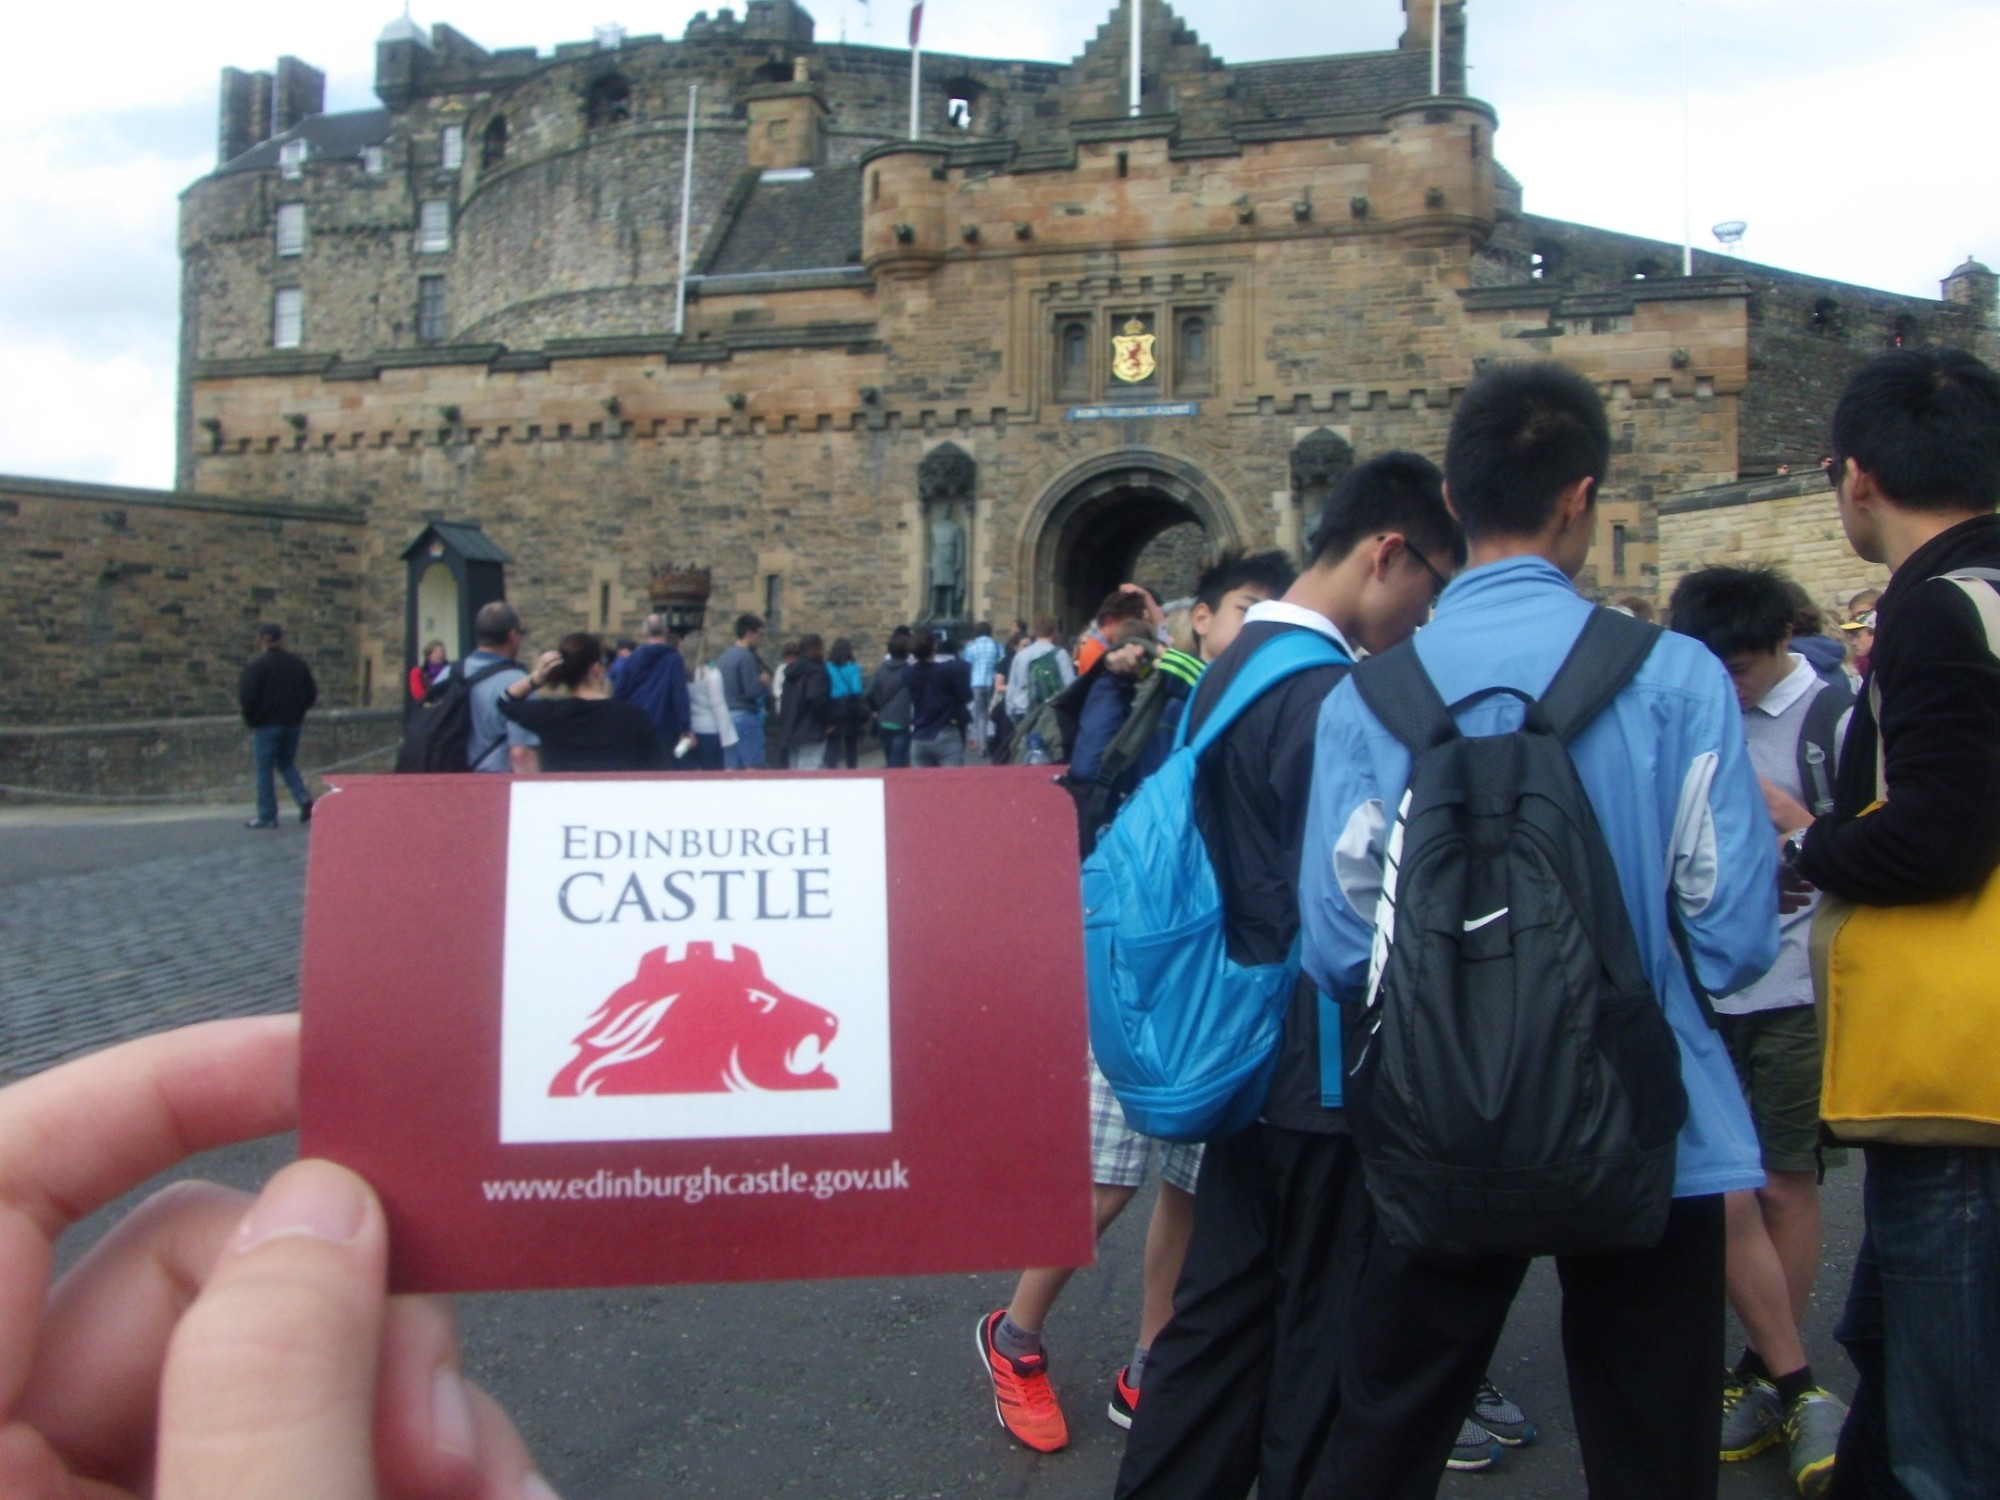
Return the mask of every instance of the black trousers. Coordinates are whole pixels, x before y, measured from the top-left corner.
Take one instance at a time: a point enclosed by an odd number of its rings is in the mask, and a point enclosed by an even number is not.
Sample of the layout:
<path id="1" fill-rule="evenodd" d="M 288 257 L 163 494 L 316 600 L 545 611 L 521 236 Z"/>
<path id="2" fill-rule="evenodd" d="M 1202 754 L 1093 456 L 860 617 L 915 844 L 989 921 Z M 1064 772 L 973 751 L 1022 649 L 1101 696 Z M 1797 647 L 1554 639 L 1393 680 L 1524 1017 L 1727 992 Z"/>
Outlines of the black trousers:
<path id="1" fill-rule="evenodd" d="M 1719 1475 L 1719 1374 L 1723 1367 L 1724 1213 L 1720 1195 L 1675 1200 L 1662 1243 L 1643 1251 L 1557 1258 L 1563 1296 L 1561 1332 L 1572 1404 L 1591 1500 L 1715 1500 Z M 1368 1248 L 1343 1340 L 1338 1410 L 1308 1496 L 1320 1500 L 1428 1500 L 1438 1488 L 1455 1434 L 1466 1415 L 1529 1263 L 1516 1257 L 1447 1262 L 1418 1260 L 1377 1236 Z"/>
<path id="2" fill-rule="evenodd" d="M 1359 1164 L 1348 1138 L 1258 1126 L 1207 1147 L 1197 1186 L 1195 1221 L 1171 1321 L 1154 1342 L 1115 1494 L 1123 1500 L 1237 1500 L 1257 1484 L 1259 1500 L 1299 1500 L 1333 1418 L 1341 1326 L 1367 1241 L 1369 1217 Z"/>

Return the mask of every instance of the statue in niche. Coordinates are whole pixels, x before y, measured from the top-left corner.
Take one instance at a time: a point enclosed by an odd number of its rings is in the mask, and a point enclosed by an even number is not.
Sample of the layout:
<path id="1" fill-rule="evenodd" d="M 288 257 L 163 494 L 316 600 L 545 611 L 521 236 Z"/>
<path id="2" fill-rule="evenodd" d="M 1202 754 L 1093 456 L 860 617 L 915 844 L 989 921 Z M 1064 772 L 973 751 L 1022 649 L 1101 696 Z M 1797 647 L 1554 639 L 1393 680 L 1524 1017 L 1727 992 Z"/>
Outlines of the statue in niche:
<path id="1" fill-rule="evenodd" d="M 955 519 L 955 506 L 947 502 L 932 515 L 928 564 L 929 618 L 943 620 L 958 619 L 963 612 L 966 545 L 963 526 Z"/>
<path id="2" fill-rule="evenodd" d="M 962 505 L 969 518 L 976 479 L 976 462 L 958 445 L 947 442 L 930 451 L 918 466 L 918 488 L 928 521 L 926 560 L 926 617 L 937 621 L 962 619 L 966 602 L 969 549 L 966 528 L 957 515 Z"/>

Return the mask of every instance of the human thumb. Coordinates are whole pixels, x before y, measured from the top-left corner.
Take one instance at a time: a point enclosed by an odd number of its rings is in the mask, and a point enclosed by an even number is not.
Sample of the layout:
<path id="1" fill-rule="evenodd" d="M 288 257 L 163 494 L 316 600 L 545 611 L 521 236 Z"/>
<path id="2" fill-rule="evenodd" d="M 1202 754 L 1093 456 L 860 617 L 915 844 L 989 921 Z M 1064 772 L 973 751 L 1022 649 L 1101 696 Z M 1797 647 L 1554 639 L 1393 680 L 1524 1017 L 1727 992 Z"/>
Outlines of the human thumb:
<path id="1" fill-rule="evenodd" d="M 305 1160 L 275 1175 L 249 1211 L 171 1339 L 163 1372 L 155 1492 L 159 1500 L 370 1500 L 377 1494 L 371 1434 L 385 1295 L 387 1236 L 383 1212 L 371 1189 L 356 1175 L 331 1163 Z"/>

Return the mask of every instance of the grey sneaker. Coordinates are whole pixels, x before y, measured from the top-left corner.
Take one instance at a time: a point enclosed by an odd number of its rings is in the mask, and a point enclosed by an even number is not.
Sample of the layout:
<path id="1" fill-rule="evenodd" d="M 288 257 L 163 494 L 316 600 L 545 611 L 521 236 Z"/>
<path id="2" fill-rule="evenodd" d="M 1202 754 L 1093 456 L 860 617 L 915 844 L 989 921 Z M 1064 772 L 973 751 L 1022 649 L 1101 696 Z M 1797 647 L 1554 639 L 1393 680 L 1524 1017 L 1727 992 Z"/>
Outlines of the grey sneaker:
<path id="1" fill-rule="evenodd" d="M 1721 1431 L 1720 1458 L 1725 1462 L 1746 1461 L 1777 1443 L 1782 1436 L 1782 1412 L 1776 1387 L 1760 1377 L 1741 1382 L 1732 1376 L 1724 1385 Z"/>
<path id="2" fill-rule="evenodd" d="M 1497 1463 L 1501 1447 L 1491 1434 L 1468 1417 L 1464 1422 L 1456 1439 L 1446 1466 L 1450 1470 L 1477 1472 L 1489 1469 Z"/>
<path id="3" fill-rule="evenodd" d="M 1824 1389 L 1814 1388 L 1797 1397 L 1784 1412 L 1782 1428 L 1788 1447 L 1790 1472 L 1799 1494 L 1807 1500 L 1820 1500 L 1832 1483 L 1837 1445 L 1848 1410 L 1841 1401 Z"/>
<path id="4" fill-rule="evenodd" d="M 1489 1379 L 1481 1382 L 1473 1401 L 1471 1420 L 1505 1447 L 1526 1446 L 1534 1441 L 1538 1431 L 1519 1406 L 1498 1389 Z"/>

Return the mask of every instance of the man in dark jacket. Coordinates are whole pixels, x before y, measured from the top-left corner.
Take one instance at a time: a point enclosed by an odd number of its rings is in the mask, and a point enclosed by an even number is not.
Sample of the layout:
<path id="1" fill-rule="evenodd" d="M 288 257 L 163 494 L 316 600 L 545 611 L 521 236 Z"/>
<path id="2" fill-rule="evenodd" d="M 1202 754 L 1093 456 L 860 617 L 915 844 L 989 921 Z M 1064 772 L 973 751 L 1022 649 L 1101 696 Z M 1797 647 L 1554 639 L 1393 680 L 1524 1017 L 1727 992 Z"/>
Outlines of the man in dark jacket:
<path id="1" fill-rule="evenodd" d="M 826 667 L 823 637 L 812 633 L 800 639 L 798 656 L 785 667 L 779 726 L 779 741 L 787 753 L 789 768 L 795 770 L 816 770 L 823 769 L 827 734 L 832 721 L 830 676 Z"/>
<path id="2" fill-rule="evenodd" d="M 279 826 L 274 774 L 282 775 L 298 806 L 301 825 L 310 821 L 313 803 L 295 763 L 303 719 L 317 699 L 317 686 L 311 670 L 303 660 L 283 648 L 284 632 L 279 624 L 267 623 L 258 628 L 259 653 L 248 662 L 239 680 L 238 697 L 245 722 L 252 730 L 258 814 L 245 826 L 270 830 Z"/>
<path id="3" fill-rule="evenodd" d="M 643 626 L 644 644 L 611 667 L 610 678 L 615 697 L 632 702 L 646 712 L 652 722 L 664 752 L 671 756 L 685 741 L 691 749 L 693 737 L 685 663 L 677 644 L 670 639 L 664 617 L 657 614 L 647 616 Z"/>
<path id="4" fill-rule="evenodd" d="M 1858 904 L 1892 907 L 1967 895 L 1984 887 L 2000 865 L 2000 671 L 1981 621 L 1982 599 L 1942 575 L 2000 565 L 2000 374 L 1960 350 L 1904 349 L 1877 357 L 1852 377 L 1834 413 L 1830 473 L 1845 534 L 1860 558 L 1888 566 L 1892 576 L 1877 605 L 1877 633 L 1868 672 L 1839 761 L 1833 812 L 1815 821 L 1789 798 L 1766 794 L 1799 872 L 1811 885 Z M 2000 1469 L 2000 1147 L 1868 1145 L 1863 1238 L 1839 1336 L 1861 1375 L 1828 1494 L 1843 1496 L 1934 1497 L 1988 1494 Z"/>

